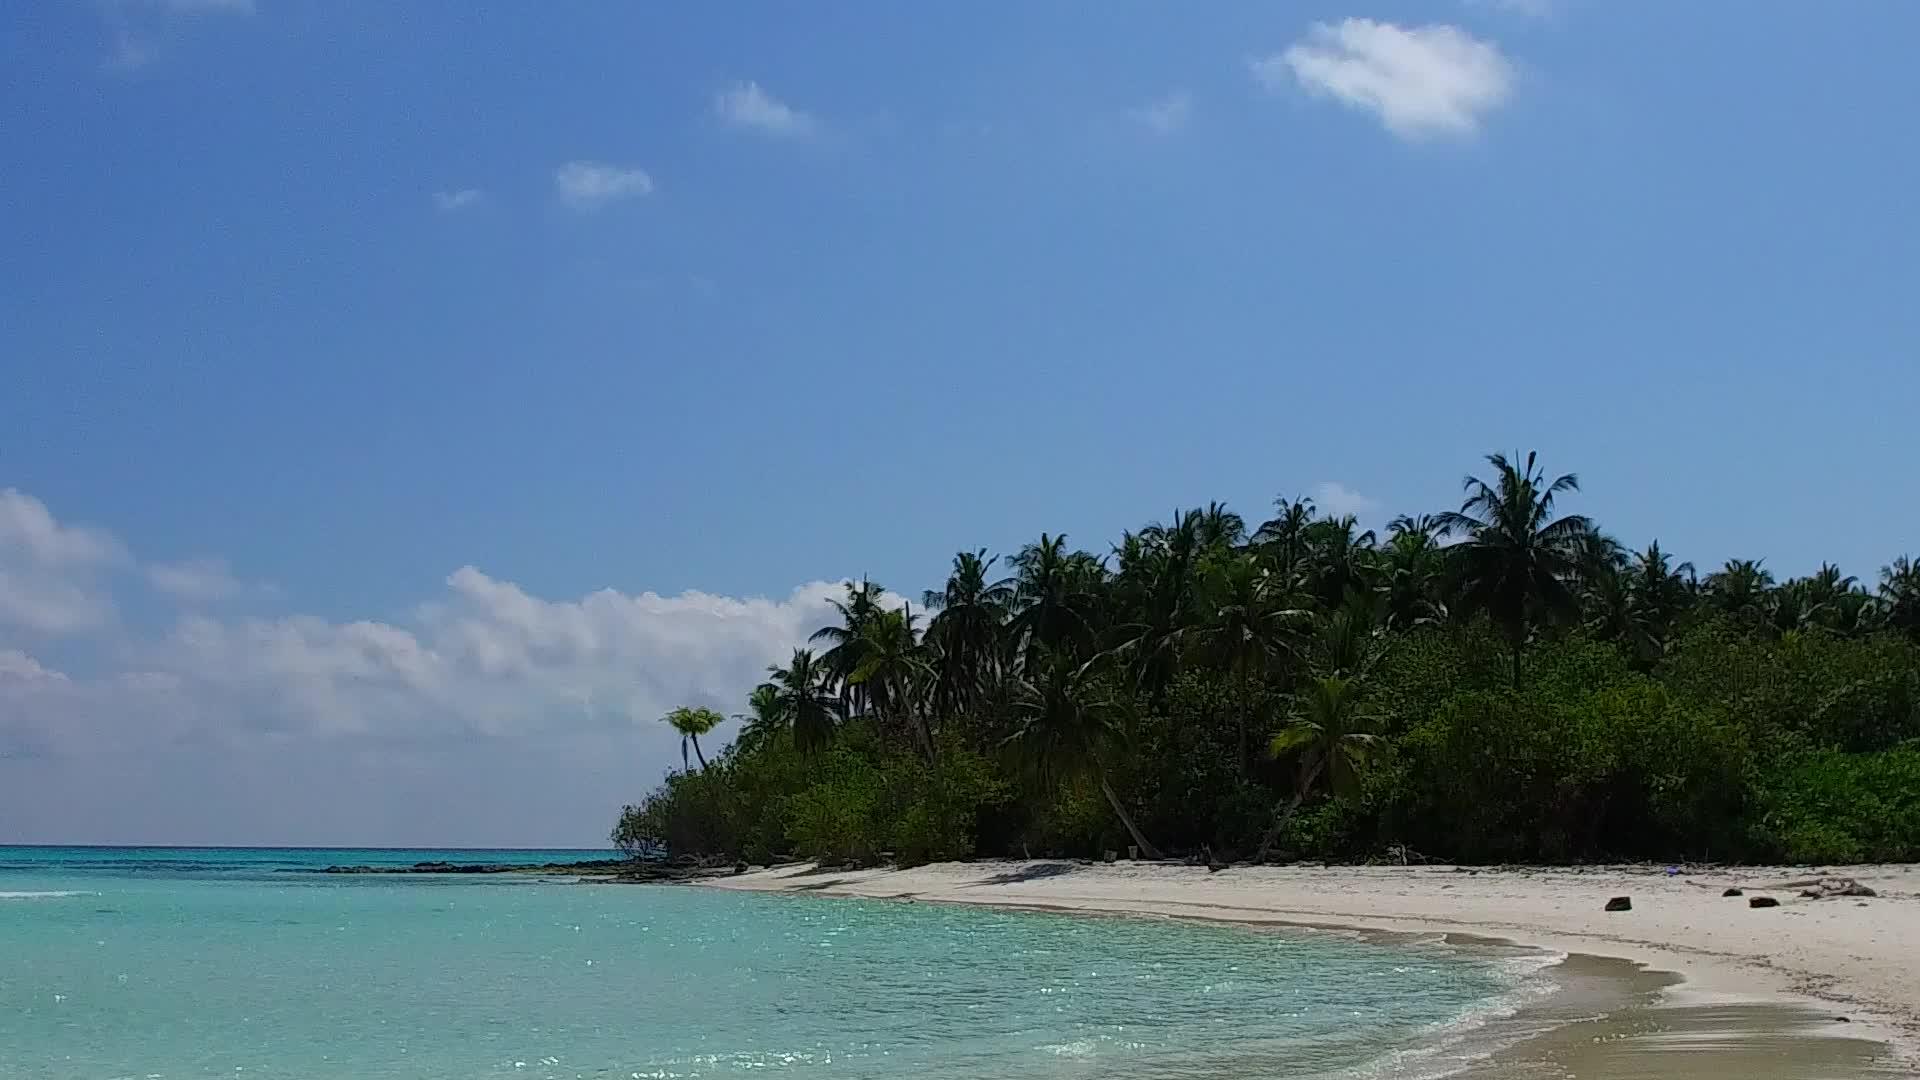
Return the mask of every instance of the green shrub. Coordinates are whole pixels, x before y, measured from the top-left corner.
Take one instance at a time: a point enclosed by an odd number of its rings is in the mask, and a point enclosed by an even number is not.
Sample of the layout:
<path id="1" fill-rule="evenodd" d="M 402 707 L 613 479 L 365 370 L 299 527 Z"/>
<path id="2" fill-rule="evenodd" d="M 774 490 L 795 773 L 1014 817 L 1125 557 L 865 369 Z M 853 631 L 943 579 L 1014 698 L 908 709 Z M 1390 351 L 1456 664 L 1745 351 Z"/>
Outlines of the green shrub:
<path id="1" fill-rule="evenodd" d="M 710 854 L 738 850 L 742 803 L 725 782 L 724 770 L 707 770 L 699 772 L 673 774 L 639 804 L 624 807 L 610 837 L 616 848 L 632 856 L 650 849 L 664 849 L 673 854 Z"/>
<path id="2" fill-rule="evenodd" d="M 1762 829 L 1781 857 L 1800 863 L 1841 863 L 1871 861 L 1907 861 L 1920 859 L 1920 746 L 1912 745 L 1884 752 L 1851 754 L 1833 751 L 1809 753 L 1783 763 L 1777 771 L 1763 781 L 1765 806 Z"/>
<path id="3" fill-rule="evenodd" d="M 945 741 L 931 769 L 917 758 L 903 756 L 896 758 L 889 778 L 900 807 L 890 824 L 890 841 L 896 861 L 902 865 L 970 858 L 975 854 L 975 826 L 981 810 L 1002 804 L 1010 797 L 1011 787 L 996 777 L 987 760 L 955 740 Z"/>
<path id="4" fill-rule="evenodd" d="M 885 846 L 885 827 L 880 818 L 886 786 L 881 772 L 861 752 L 842 744 L 817 757 L 811 765 L 815 781 L 787 801 L 787 832 L 801 856 L 828 862 L 870 863 Z"/>

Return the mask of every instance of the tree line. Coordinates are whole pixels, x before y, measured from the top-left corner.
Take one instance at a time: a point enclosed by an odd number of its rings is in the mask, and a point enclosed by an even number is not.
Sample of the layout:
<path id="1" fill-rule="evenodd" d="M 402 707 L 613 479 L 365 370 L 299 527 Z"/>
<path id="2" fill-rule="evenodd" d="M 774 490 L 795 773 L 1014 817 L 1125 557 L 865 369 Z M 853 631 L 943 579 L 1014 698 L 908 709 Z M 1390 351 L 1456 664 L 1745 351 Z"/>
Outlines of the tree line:
<path id="1" fill-rule="evenodd" d="M 735 742 L 709 761 L 697 741 L 725 721 L 713 709 L 679 708 L 664 719 L 683 735 L 683 768 L 618 818 L 616 845 L 764 860 L 789 854 L 848 862 L 1136 851 L 1144 857 L 1510 860 L 1671 859 L 1850 861 L 1920 857 L 1920 566 L 1901 556 L 1870 587 L 1828 563 L 1809 576 L 1778 581 L 1761 560 L 1733 560 L 1703 575 L 1654 543 L 1630 550 L 1586 517 L 1559 510 L 1579 481 L 1497 453 L 1454 511 L 1394 518 L 1383 536 L 1292 497 L 1256 526 L 1217 502 L 1127 532 L 1102 556 L 1045 533 L 1004 561 L 983 550 L 957 553 L 943 588 L 901 604 L 871 580 L 848 584 L 831 623 L 749 694 Z"/>

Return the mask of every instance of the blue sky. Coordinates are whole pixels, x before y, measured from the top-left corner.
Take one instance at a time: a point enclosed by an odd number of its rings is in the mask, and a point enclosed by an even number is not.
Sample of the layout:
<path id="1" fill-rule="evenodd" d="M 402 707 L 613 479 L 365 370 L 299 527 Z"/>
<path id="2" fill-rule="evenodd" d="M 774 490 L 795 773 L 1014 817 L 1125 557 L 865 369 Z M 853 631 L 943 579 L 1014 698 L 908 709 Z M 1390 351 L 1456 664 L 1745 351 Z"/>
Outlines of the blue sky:
<path id="1" fill-rule="evenodd" d="M 956 548 L 1011 549 L 1046 528 L 1094 548 L 1175 507 L 1222 498 L 1257 519 L 1276 492 L 1318 494 L 1371 520 L 1454 505 L 1460 480 L 1488 451 L 1539 448 L 1548 467 L 1582 474 L 1580 508 L 1632 545 L 1652 540 L 1704 566 L 1751 556 L 1788 575 L 1833 558 L 1865 579 L 1920 537 L 1916 274 L 1920 7 L 1600 3 L 1588 0 L 1255 4 L 838 5 L 774 8 L 77 0 L 0 11 L 0 490 L 0 840 L 586 843 L 679 752 L 652 719 L 680 699 L 729 703 L 819 617 L 831 581 L 864 573 L 910 593 L 935 584 Z"/>

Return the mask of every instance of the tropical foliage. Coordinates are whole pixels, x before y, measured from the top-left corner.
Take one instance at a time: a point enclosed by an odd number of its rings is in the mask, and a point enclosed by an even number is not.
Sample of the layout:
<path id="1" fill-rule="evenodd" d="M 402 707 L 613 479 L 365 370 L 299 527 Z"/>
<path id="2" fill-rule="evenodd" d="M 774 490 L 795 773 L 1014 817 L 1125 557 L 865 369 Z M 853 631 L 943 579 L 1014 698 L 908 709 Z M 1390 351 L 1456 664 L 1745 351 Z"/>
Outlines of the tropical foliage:
<path id="1" fill-rule="evenodd" d="M 1884 566 L 1871 587 L 1831 565 L 1782 580 L 1759 559 L 1734 559 L 1702 575 L 1654 541 L 1631 549 L 1559 505 L 1580 492 L 1574 474 L 1550 478 L 1534 458 L 1494 454 L 1453 510 L 1394 518 L 1382 535 L 1288 497 L 1256 528 L 1220 503 L 1172 513 L 1093 553 L 1048 532 L 1003 559 L 981 549 L 956 554 L 944 585 L 910 601 L 868 580 L 848 584 L 830 622 L 748 694 L 734 743 L 709 764 L 697 741 L 721 721 L 711 710 L 679 709 L 667 717 L 696 759 L 621 816 L 613 837 L 621 846 L 762 860 L 789 855 L 856 861 L 1136 851 L 1142 856 L 1519 859 L 1847 859 L 1920 857 L 1920 568 L 1905 555 Z"/>

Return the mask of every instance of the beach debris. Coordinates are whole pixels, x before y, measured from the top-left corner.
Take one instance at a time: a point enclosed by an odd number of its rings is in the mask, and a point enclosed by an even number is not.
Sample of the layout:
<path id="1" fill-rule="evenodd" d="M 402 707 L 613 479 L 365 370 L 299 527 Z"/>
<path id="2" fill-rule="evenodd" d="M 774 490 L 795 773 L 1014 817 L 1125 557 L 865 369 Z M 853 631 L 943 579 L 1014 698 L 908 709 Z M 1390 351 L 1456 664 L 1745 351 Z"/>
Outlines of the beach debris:
<path id="1" fill-rule="evenodd" d="M 1630 911 L 1633 907 L 1629 896 L 1618 896 L 1610 899 L 1606 902 L 1604 910 L 1609 912 L 1624 911 Z"/>
<path id="2" fill-rule="evenodd" d="M 1770 908 L 1779 906 L 1779 901 L 1773 897 L 1763 896 L 1753 896 L 1748 898 L 1749 908 Z"/>
<path id="3" fill-rule="evenodd" d="M 1878 894 L 1869 887 L 1862 885 L 1852 878 L 1836 876 L 1831 876 L 1808 882 L 1798 882 L 1793 884 L 1805 886 L 1800 893 L 1803 898 L 1820 899 L 1831 897 L 1874 897 Z"/>
<path id="4" fill-rule="evenodd" d="M 1209 873 L 1217 873 L 1223 870 L 1228 869 L 1231 864 L 1225 862 L 1211 861 L 1206 864 Z"/>
<path id="5" fill-rule="evenodd" d="M 1115 863 L 1118 859 L 1118 855 L 1117 851 L 1111 850 L 1106 850 L 1103 854 L 1103 861 L 1106 863 Z"/>
<path id="6" fill-rule="evenodd" d="M 1722 897 L 1738 897 L 1744 895 L 1743 889 L 1736 887 L 1729 887 L 1722 892 Z"/>

